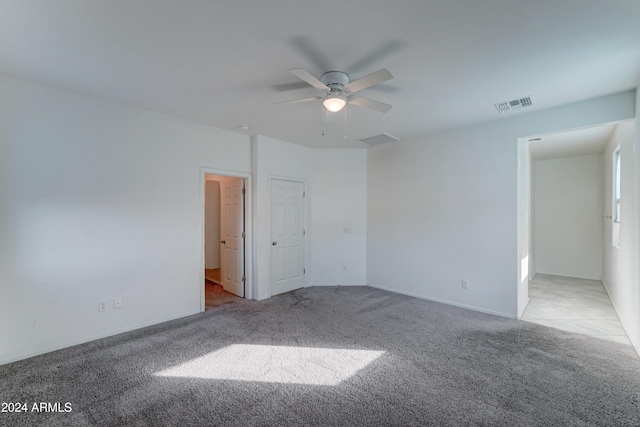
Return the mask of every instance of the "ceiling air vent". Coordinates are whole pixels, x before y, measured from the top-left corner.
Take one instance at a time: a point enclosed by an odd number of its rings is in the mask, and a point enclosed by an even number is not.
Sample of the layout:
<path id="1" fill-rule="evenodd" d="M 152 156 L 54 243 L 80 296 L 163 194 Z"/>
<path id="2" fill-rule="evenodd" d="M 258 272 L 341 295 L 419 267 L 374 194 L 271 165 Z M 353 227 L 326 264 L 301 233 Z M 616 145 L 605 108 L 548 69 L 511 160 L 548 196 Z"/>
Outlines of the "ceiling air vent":
<path id="1" fill-rule="evenodd" d="M 499 113 L 507 112 L 531 106 L 535 104 L 535 100 L 533 96 L 525 97 L 509 101 L 499 103 L 495 104 L 495 106 Z"/>
<path id="2" fill-rule="evenodd" d="M 358 140 L 372 146 L 378 145 L 395 141 L 399 141 L 399 139 L 385 132 L 381 134 L 362 139 Z"/>

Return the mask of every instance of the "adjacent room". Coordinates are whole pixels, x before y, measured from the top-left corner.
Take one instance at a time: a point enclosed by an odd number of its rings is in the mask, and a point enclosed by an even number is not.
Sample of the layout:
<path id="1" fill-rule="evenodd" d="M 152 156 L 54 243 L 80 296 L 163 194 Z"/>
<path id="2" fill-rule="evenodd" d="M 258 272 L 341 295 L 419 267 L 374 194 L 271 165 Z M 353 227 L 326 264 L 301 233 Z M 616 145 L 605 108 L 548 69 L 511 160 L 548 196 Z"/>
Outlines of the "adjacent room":
<path id="1" fill-rule="evenodd" d="M 626 259 L 627 267 L 618 264 L 616 260 L 631 256 L 624 248 L 629 248 L 629 244 L 620 245 L 622 162 L 632 160 L 626 150 L 621 151 L 621 146 L 632 146 L 635 139 L 635 124 L 633 120 L 528 138 L 531 157 L 531 234 L 529 303 L 521 319 L 540 324 L 627 344 L 631 344 L 617 311 L 623 316 L 628 305 L 620 296 L 631 283 L 633 259 Z M 633 180 L 626 178 L 624 197 L 634 197 L 635 192 Z"/>
<path id="2" fill-rule="evenodd" d="M 640 347 L 640 120 L 640 3 L 625 1 L 540 2 L 504 0 L 435 2 L 239 0 L 233 2 L 161 1 L 5 0 L 0 7 L 0 425 L 640 425 Z"/>

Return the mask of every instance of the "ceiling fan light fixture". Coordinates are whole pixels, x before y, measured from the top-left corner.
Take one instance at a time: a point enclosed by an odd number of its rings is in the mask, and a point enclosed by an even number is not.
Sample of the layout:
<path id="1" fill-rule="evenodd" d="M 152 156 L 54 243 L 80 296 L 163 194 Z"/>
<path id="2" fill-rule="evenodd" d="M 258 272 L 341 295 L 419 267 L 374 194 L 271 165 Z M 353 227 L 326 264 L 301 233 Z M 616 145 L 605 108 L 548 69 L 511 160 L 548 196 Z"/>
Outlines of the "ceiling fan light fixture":
<path id="1" fill-rule="evenodd" d="M 292 74 L 315 88 L 324 92 L 324 96 L 310 97 L 277 102 L 273 104 L 288 103 L 294 103 L 318 100 L 322 100 L 323 107 L 328 111 L 335 113 L 344 109 L 347 103 L 385 113 L 391 109 L 391 105 L 359 96 L 353 94 L 359 91 L 383 82 L 393 78 L 390 72 L 386 69 L 382 69 L 354 81 L 350 81 L 348 74 L 340 71 L 330 71 L 325 73 L 318 79 L 308 72 L 302 69 L 295 68 L 289 70 Z"/>
<path id="2" fill-rule="evenodd" d="M 333 112 L 338 112 L 343 109 L 347 102 L 346 98 L 340 95 L 329 95 L 323 99 L 323 105 L 328 111 Z"/>

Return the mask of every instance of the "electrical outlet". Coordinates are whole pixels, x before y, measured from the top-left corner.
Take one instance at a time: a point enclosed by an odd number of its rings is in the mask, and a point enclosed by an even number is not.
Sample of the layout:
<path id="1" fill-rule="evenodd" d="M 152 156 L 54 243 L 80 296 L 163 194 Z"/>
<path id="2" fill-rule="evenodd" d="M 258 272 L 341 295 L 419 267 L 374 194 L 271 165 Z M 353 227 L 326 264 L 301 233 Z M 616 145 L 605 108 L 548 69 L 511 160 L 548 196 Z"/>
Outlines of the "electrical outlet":
<path id="1" fill-rule="evenodd" d="M 466 280 L 462 280 L 461 283 L 462 288 L 464 289 L 468 289 L 469 287 L 468 281 Z"/>
<path id="2" fill-rule="evenodd" d="M 122 298 L 120 297 L 118 297 L 114 299 L 114 309 L 117 309 L 122 307 Z"/>
<path id="3" fill-rule="evenodd" d="M 100 301 L 98 306 L 98 310 L 99 312 L 106 311 L 107 309 L 107 301 Z"/>

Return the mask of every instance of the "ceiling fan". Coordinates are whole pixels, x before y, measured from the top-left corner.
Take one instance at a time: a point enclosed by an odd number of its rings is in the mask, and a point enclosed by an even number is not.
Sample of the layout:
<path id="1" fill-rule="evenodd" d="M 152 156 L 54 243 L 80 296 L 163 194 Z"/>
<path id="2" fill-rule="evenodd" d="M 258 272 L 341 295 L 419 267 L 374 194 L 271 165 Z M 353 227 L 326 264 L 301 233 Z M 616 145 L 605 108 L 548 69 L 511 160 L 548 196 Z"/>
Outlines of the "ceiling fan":
<path id="1" fill-rule="evenodd" d="M 359 96 L 353 94 L 357 92 L 393 78 L 392 74 L 387 69 L 382 69 L 356 80 L 351 81 L 347 73 L 339 71 L 330 71 L 325 73 L 318 79 L 303 69 L 295 68 L 288 71 L 294 75 L 314 87 L 325 92 L 324 96 L 309 97 L 277 102 L 273 104 L 286 103 L 294 103 L 321 100 L 324 107 L 331 112 L 337 112 L 343 109 L 347 103 L 385 113 L 391 109 L 392 105 Z"/>

